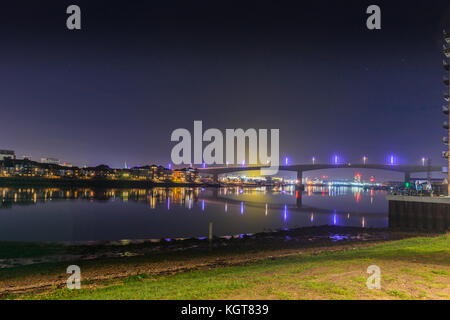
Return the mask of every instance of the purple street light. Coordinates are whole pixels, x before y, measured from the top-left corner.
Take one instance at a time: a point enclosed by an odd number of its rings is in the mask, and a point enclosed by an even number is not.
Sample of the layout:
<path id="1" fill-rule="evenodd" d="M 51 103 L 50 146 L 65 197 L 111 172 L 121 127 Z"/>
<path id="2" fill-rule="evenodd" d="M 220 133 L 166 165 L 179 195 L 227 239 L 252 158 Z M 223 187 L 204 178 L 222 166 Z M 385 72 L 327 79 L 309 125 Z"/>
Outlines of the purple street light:
<path id="1" fill-rule="evenodd" d="M 393 165 L 392 166 L 397 164 L 397 159 L 395 155 L 389 155 L 388 157 L 388 161 L 387 161 L 389 165 Z"/>
<path id="2" fill-rule="evenodd" d="M 336 165 L 340 163 L 340 159 L 338 155 L 334 155 L 333 158 L 333 163 Z"/>

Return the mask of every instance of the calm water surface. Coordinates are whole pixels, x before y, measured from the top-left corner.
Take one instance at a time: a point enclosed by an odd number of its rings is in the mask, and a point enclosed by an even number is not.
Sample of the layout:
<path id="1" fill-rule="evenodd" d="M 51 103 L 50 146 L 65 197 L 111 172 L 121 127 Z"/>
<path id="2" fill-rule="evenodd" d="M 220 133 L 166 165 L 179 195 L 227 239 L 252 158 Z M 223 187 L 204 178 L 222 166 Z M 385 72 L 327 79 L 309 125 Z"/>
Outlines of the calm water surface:
<path id="1" fill-rule="evenodd" d="M 294 187 L 276 188 L 246 188 L 232 187 L 219 189 L 187 188 L 119 189 L 50 189 L 28 188 L 0 188 L 0 241 L 100 241 L 130 239 L 149 239 L 203 237 L 208 235 L 209 221 L 213 222 L 215 236 L 234 235 L 307 226 L 331 225 L 367 227 L 388 227 L 388 204 L 385 199 L 386 191 L 367 191 L 357 188 L 331 188 L 325 187 L 309 188 L 304 192 L 297 192 Z"/>

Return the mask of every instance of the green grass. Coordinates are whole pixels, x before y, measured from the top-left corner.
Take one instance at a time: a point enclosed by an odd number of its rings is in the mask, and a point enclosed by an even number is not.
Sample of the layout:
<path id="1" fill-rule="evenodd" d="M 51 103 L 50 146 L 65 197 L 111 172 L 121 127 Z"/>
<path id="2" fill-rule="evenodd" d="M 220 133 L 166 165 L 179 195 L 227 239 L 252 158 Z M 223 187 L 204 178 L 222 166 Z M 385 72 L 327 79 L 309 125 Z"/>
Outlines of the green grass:
<path id="1" fill-rule="evenodd" d="M 243 266 L 222 267 L 209 270 L 199 270 L 167 276 L 154 276 L 147 274 L 131 277 L 115 283 L 105 283 L 91 289 L 86 288 L 88 283 L 82 282 L 82 290 L 60 289 L 36 295 L 24 296 L 28 299 L 230 299 L 405 299 L 417 299 L 434 298 L 447 299 L 450 269 L 450 235 L 433 238 L 415 238 L 397 241 L 365 248 L 316 254 L 294 256 L 276 260 L 267 260 Z M 373 264 L 381 267 L 382 290 L 368 290 L 366 286 L 367 267 Z"/>

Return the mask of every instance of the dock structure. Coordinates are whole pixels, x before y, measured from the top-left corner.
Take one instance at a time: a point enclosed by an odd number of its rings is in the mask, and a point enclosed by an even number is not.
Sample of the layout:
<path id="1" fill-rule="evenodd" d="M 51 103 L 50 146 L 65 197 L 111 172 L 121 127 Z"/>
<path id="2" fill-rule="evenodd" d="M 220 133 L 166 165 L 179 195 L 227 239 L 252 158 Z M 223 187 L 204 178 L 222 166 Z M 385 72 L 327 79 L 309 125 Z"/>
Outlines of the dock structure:
<path id="1" fill-rule="evenodd" d="M 428 197 L 414 196 L 388 195 L 387 199 L 389 203 L 389 228 L 402 228 L 416 230 L 425 230 L 447 232 L 450 228 L 450 197 Z"/>

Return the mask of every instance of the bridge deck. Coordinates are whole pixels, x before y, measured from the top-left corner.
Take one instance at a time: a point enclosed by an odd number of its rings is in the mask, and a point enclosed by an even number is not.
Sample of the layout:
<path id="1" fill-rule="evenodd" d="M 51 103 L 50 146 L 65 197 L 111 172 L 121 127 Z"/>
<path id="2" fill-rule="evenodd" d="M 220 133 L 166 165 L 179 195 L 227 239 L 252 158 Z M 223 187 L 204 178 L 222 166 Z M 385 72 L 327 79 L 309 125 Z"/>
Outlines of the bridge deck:
<path id="1" fill-rule="evenodd" d="M 392 171 L 405 173 L 426 172 L 429 170 L 433 172 L 441 172 L 443 167 L 437 166 L 430 166 L 432 167 L 413 165 L 394 165 L 372 164 L 340 164 L 336 165 L 330 164 L 305 164 L 303 165 L 297 165 L 279 166 L 279 171 L 289 171 L 302 172 L 318 170 L 351 168 L 360 169 L 371 169 Z M 257 170 L 268 168 L 268 166 L 249 166 L 241 167 L 235 166 L 221 167 L 199 168 L 200 173 L 212 174 L 216 175 L 235 172 Z"/>

